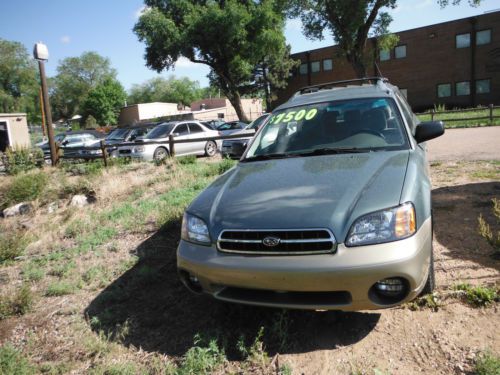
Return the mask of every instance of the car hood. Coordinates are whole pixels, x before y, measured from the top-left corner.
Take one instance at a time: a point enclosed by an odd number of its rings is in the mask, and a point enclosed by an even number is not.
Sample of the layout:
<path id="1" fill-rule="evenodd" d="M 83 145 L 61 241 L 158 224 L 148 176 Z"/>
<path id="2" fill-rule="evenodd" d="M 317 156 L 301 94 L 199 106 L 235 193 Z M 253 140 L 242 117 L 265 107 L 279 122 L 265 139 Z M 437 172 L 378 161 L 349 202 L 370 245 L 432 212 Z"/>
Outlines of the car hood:
<path id="1" fill-rule="evenodd" d="M 216 239 L 222 229 L 251 229 L 330 228 L 339 242 L 343 242 L 353 221 L 362 215 L 399 204 L 409 156 L 409 150 L 316 156 L 241 163 L 215 181 L 189 206 L 188 212 L 204 219 L 209 225 L 211 237 Z"/>

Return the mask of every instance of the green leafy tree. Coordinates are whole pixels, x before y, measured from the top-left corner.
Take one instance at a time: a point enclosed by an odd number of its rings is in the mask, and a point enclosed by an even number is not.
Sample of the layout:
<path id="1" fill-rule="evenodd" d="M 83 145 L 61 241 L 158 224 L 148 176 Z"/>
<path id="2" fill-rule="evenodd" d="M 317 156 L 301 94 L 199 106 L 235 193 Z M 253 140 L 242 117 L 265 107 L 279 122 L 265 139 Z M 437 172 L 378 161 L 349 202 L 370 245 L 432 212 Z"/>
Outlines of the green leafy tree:
<path id="1" fill-rule="evenodd" d="M 5 112 L 26 112 L 28 115 L 28 121 L 32 123 L 41 121 L 39 102 L 39 83 L 36 64 L 24 46 L 20 42 L 8 41 L 0 38 L 0 111 Z"/>
<path id="2" fill-rule="evenodd" d="M 50 87 L 51 105 L 53 109 L 53 117 L 60 118 L 68 119 L 82 111 L 84 103 L 90 91 L 102 83 L 109 79 L 116 79 L 116 70 L 111 67 L 110 60 L 94 52 L 84 52 L 81 56 L 65 58 L 59 64 L 57 68 L 57 75 L 50 80 Z"/>
<path id="3" fill-rule="evenodd" d="M 129 104 L 133 104 L 153 102 L 168 102 L 182 104 L 186 106 L 190 105 L 194 101 L 203 98 L 203 92 L 200 88 L 198 82 L 191 80 L 187 77 L 177 78 L 175 76 L 171 76 L 167 79 L 160 77 L 151 79 L 141 84 L 132 85 L 128 99 Z"/>
<path id="4" fill-rule="evenodd" d="M 368 37 L 375 37 L 379 40 L 377 47 L 386 50 L 391 48 L 399 41 L 394 36 L 389 37 L 388 28 L 393 19 L 386 10 L 395 8 L 398 0 L 294 0 L 289 4 L 290 17 L 300 17 L 303 24 L 303 32 L 307 38 L 323 40 L 325 30 L 331 34 L 358 77 L 365 77 L 367 63 L 373 60 L 367 51 L 366 45 Z M 449 5 L 450 0 L 437 0 L 438 4 L 442 7 Z M 477 6 L 481 0 L 469 0 L 470 6 Z M 460 4 L 460 0 L 451 0 L 452 5 Z"/>
<path id="5" fill-rule="evenodd" d="M 208 65 L 211 69 L 209 77 L 212 86 L 218 87 L 233 105 L 240 120 L 248 120 L 242 108 L 241 97 L 257 90 L 255 67 L 276 55 L 283 59 L 290 58 L 283 53 L 286 49 L 286 42 L 283 33 L 285 18 L 281 2 L 273 0 L 244 1 L 238 0 L 201 1 L 177 0 L 166 1 L 160 0 L 145 0 L 147 10 L 143 13 L 134 29 L 140 40 L 146 43 L 146 65 L 159 72 L 165 69 L 172 69 L 179 58 L 184 57 L 193 62 Z"/>
<path id="6" fill-rule="evenodd" d="M 126 97 L 126 92 L 120 83 L 114 79 L 109 78 L 99 84 L 89 92 L 83 104 L 84 118 L 88 118 L 90 116 L 94 117 L 99 125 L 113 125 L 117 123 L 118 116 L 120 109 L 124 105 Z"/>

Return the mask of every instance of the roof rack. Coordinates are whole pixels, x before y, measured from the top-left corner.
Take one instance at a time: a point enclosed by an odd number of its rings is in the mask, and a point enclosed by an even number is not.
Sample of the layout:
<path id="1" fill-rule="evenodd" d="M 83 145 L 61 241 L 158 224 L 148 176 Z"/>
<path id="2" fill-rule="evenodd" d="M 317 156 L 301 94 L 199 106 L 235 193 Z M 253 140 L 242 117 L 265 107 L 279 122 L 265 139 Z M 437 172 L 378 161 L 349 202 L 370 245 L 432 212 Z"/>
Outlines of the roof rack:
<path id="1" fill-rule="evenodd" d="M 316 85 L 307 86 L 300 89 L 295 95 L 300 95 L 302 94 L 316 92 L 323 89 L 328 89 L 334 87 L 332 86 L 337 86 L 346 85 L 350 83 L 361 83 L 361 84 L 366 82 L 375 84 L 388 82 L 388 79 L 385 77 L 364 77 L 366 78 L 361 78 L 346 80 L 336 81 L 324 83 Z"/>

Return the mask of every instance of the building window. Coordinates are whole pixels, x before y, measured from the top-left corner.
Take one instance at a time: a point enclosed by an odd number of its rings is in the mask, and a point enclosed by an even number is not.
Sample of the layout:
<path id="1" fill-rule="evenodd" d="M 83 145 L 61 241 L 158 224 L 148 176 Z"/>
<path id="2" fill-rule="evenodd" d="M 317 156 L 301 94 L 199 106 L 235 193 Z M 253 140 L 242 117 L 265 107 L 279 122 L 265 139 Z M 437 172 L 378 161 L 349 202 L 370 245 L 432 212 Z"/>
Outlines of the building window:
<path id="1" fill-rule="evenodd" d="M 463 96 L 470 95 L 470 82 L 468 81 L 464 81 L 462 82 L 457 82 L 456 85 L 456 95 L 459 96 Z"/>
<path id="2" fill-rule="evenodd" d="M 316 73 L 320 71 L 320 61 L 314 61 L 312 62 L 311 63 L 311 71 L 312 73 Z"/>
<path id="3" fill-rule="evenodd" d="M 328 71 L 333 69 L 333 60 L 331 59 L 324 59 L 323 62 L 323 69 L 324 71 Z"/>
<path id="4" fill-rule="evenodd" d="M 379 54 L 380 56 L 380 61 L 385 61 L 390 60 L 391 57 L 390 50 L 380 50 Z"/>
<path id="5" fill-rule="evenodd" d="M 407 89 L 403 88 L 401 88 L 400 91 L 404 98 L 407 99 L 408 99 L 408 96 Z"/>
<path id="6" fill-rule="evenodd" d="M 395 47 L 395 57 L 396 59 L 405 58 L 406 56 L 406 45 L 403 45 Z"/>
<path id="7" fill-rule="evenodd" d="M 304 63 L 300 65 L 299 72 L 300 75 L 307 75 L 308 71 L 308 64 L 306 63 Z"/>
<path id="8" fill-rule="evenodd" d="M 487 30 L 478 31 L 476 34 L 476 44 L 478 45 L 482 45 L 489 44 L 491 41 L 491 29 L 487 29 Z"/>
<path id="9" fill-rule="evenodd" d="M 471 38 L 470 37 L 470 33 L 466 33 L 464 34 L 460 34 L 456 35 L 456 48 L 466 48 L 470 47 Z"/>
<path id="10" fill-rule="evenodd" d="M 481 80 L 477 80 L 476 83 L 476 93 L 479 94 L 483 94 L 490 93 L 490 79 L 485 79 Z"/>
<path id="11" fill-rule="evenodd" d="M 438 98 L 450 97 L 451 95 L 451 84 L 449 83 L 445 83 L 447 84 L 439 84 L 437 87 L 437 94 Z"/>

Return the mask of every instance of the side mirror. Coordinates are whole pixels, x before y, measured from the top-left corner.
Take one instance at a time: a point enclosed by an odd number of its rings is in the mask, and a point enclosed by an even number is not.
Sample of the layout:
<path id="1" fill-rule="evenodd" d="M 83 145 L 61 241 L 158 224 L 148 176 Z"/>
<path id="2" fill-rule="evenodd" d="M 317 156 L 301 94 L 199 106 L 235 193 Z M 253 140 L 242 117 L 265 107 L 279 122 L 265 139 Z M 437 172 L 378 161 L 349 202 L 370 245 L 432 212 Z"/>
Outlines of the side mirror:
<path id="1" fill-rule="evenodd" d="M 181 134 L 177 132 L 172 134 L 175 138 L 176 137 L 181 136 L 179 135 Z"/>
<path id="2" fill-rule="evenodd" d="M 237 142 L 236 142 L 232 145 L 232 149 L 231 152 L 232 156 L 239 158 L 242 156 L 246 149 L 247 145 L 245 142 L 245 144 Z"/>
<path id="3" fill-rule="evenodd" d="M 421 143 L 426 141 L 440 136 L 444 134 L 444 123 L 441 121 L 431 121 L 427 122 L 423 122 L 416 126 L 415 139 L 417 143 Z"/>
<path id="4" fill-rule="evenodd" d="M 66 140 L 62 142 L 63 147 L 64 146 L 68 144 L 69 142 L 70 141 Z"/>
<path id="5" fill-rule="evenodd" d="M 136 139 L 137 137 L 137 135 L 131 135 L 130 137 L 130 141 L 132 141 Z"/>

